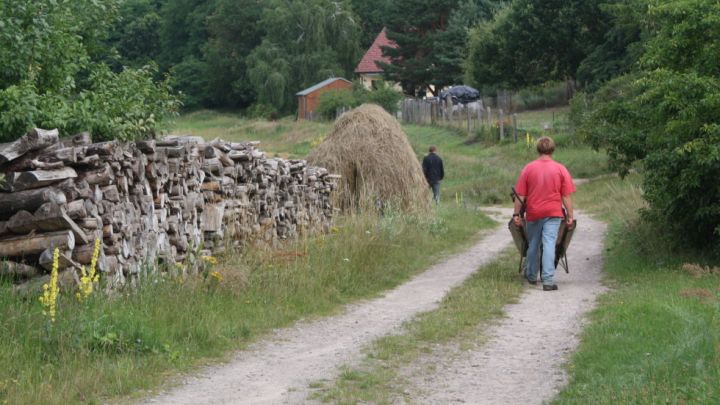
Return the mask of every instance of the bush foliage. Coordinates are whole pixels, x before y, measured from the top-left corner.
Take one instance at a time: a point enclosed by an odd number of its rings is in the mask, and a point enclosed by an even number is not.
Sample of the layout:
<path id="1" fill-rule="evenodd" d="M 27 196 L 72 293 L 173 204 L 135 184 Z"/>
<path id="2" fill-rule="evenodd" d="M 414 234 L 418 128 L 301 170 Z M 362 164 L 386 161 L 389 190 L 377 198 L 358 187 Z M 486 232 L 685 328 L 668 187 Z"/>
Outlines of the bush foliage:
<path id="1" fill-rule="evenodd" d="M 681 73 L 660 69 L 639 77 L 625 76 L 610 82 L 587 106 L 587 111 L 581 104 L 586 98 L 578 98 L 575 103 L 576 120 L 580 122 L 579 130 L 586 135 L 594 147 L 607 149 L 612 165 L 622 174 L 626 174 L 635 162 L 640 162 L 644 173 L 645 198 L 651 204 L 646 217 L 666 224 L 668 231 L 691 242 L 702 245 L 713 244 L 717 247 L 720 236 L 720 189 L 717 182 L 720 177 L 720 121 L 717 114 L 720 109 L 720 79 L 692 73 Z"/>
<path id="2" fill-rule="evenodd" d="M 395 114 L 398 110 L 398 103 L 403 97 L 402 93 L 381 82 L 377 89 L 369 91 L 360 86 L 356 85 L 352 91 L 342 90 L 331 90 L 321 94 L 318 109 L 318 114 L 322 117 L 328 119 L 334 119 L 338 110 L 342 108 L 354 108 L 364 103 L 370 103 L 378 105 L 384 108 L 389 114 Z"/>
<path id="3" fill-rule="evenodd" d="M 3 61 L 3 68 L 0 74 L 0 140 L 13 140 L 34 126 L 60 129 L 64 134 L 90 130 L 97 139 L 130 139 L 151 136 L 156 132 L 158 123 L 178 109 L 180 104 L 165 81 L 156 81 L 158 70 L 152 66 L 113 72 L 102 62 L 103 44 L 111 23 L 117 18 L 118 0 L 96 0 L 89 2 L 39 0 L 31 2 L 0 2 L 0 57 Z"/>

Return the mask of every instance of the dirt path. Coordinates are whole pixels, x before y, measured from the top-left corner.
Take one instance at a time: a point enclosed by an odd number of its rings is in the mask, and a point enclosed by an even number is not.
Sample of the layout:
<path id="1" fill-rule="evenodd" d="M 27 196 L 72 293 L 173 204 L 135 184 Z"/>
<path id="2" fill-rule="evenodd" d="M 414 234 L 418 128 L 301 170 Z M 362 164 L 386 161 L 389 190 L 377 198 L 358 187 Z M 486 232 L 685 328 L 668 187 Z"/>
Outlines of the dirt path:
<path id="1" fill-rule="evenodd" d="M 404 371 L 411 383 L 406 396 L 396 399 L 398 403 L 440 404 L 455 403 L 491 404 L 510 403 L 536 404 L 551 399 L 566 382 L 567 377 L 562 367 L 577 344 L 585 314 L 594 306 L 595 298 L 603 289 L 600 283 L 605 225 L 581 214 L 578 219 L 580 224 L 569 253 L 571 273 L 558 272 L 556 278 L 560 291 L 544 293 L 540 287 L 529 287 L 517 304 L 506 306 L 506 316 L 488 332 L 490 337 L 487 343 L 469 352 L 461 352 L 455 347 L 442 347 Z M 338 365 L 352 363 L 360 358 L 360 349 L 378 337 L 399 331 L 400 324 L 421 312 L 433 310 L 445 294 L 494 257 L 510 243 L 509 231 L 501 224 L 470 249 L 445 260 L 380 298 L 348 306 L 343 314 L 311 322 L 301 322 L 292 327 L 278 331 L 273 337 L 240 353 L 228 364 L 208 368 L 198 375 L 187 379 L 177 388 L 145 401 L 154 404 L 240 403 L 251 404 L 305 403 L 309 382 L 336 378 Z M 506 221 L 510 214 L 508 209 L 495 209 L 497 219 Z"/>
<path id="2" fill-rule="evenodd" d="M 571 273 L 557 272 L 555 277 L 560 291 L 544 292 L 541 287 L 529 287 L 517 303 L 505 307 L 506 317 L 488 331 L 489 341 L 470 352 L 449 346 L 440 348 L 402 372 L 411 382 L 406 397 L 397 398 L 396 403 L 442 404 L 461 403 L 484 404 L 539 404 L 552 399 L 567 382 L 567 375 L 562 366 L 577 346 L 584 316 L 595 304 L 595 297 L 604 290 L 600 282 L 602 263 L 602 245 L 606 228 L 604 224 L 581 214 L 578 218 L 579 228 L 575 234 L 568 255 Z"/>
<path id="3" fill-rule="evenodd" d="M 452 288 L 460 284 L 477 269 L 491 260 L 511 242 L 510 235 L 505 226 L 499 226 L 471 248 L 441 262 L 380 298 L 349 306 L 343 314 L 311 322 L 300 322 L 291 328 L 280 330 L 271 338 L 239 353 L 230 363 L 206 369 L 198 376 L 187 379 L 177 388 L 153 398 L 147 399 L 145 403 L 158 404 L 238 403 L 253 404 L 304 403 L 308 384 L 313 381 L 336 378 L 338 365 L 351 363 L 360 357 L 360 348 L 381 336 L 398 331 L 401 324 L 418 313 L 435 309 L 443 296 Z M 510 212 L 506 209 L 503 215 L 505 222 L 510 216 Z"/>

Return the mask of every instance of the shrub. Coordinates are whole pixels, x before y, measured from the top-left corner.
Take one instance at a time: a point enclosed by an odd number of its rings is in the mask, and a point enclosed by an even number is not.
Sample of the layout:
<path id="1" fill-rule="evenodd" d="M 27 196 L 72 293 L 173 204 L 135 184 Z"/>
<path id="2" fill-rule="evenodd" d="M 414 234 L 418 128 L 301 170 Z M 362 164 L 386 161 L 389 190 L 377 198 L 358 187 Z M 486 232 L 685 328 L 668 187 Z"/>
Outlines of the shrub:
<path id="1" fill-rule="evenodd" d="M 57 128 L 63 133 L 69 134 L 89 130 L 97 140 L 114 139 L 126 140 L 152 137 L 157 133 L 159 121 L 176 114 L 180 104 L 165 81 L 157 83 L 152 79 L 157 70 L 153 67 L 147 67 L 140 69 L 127 69 L 120 73 L 114 73 L 104 65 L 97 65 L 88 78 L 90 88 L 72 97 L 49 91 L 42 93 L 31 83 L 27 81 L 0 90 L 0 140 L 11 141 L 23 134 L 34 126 L 46 128 Z"/>
<path id="2" fill-rule="evenodd" d="M 383 83 L 381 83 L 377 89 L 366 93 L 365 102 L 377 104 L 385 109 L 389 113 L 394 115 L 399 110 L 399 102 L 403 97 L 402 93 Z"/>
<path id="3" fill-rule="evenodd" d="M 567 104 L 566 93 L 566 84 L 563 82 L 548 82 L 542 85 L 523 88 L 513 97 L 513 102 L 518 110 L 528 110 L 561 106 Z"/>
<path id="4" fill-rule="evenodd" d="M 377 89 L 369 91 L 356 83 L 352 91 L 344 90 L 331 90 L 324 93 L 320 96 L 320 103 L 317 111 L 320 116 L 326 119 L 335 119 L 337 110 L 343 108 L 354 108 L 364 103 L 370 103 L 378 105 L 385 109 L 389 113 L 393 115 L 398 111 L 398 103 L 403 97 L 402 93 L 387 85 L 383 82 L 380 82 Z"/>
<path id="5" fill-rule="evenodd" d="M 172 93 L 167 80 L 155 84 L 153 77 L 157 72 L 156 66 L 147 66 L 140 69 L 126 69 L 120 73 L 111 72 L 106 66 L 100 64 L 90 76 L 91 88 L 87 91 L 81 92 L 79 99 L 73 105 L 74 109 L 71 124 L 68 129 L 71 133 L 89 129 L 96 139 L 112 139 L 129 140 L 155 137 L 158 128 L 158 123 L 168 117 L 176 115 L 181 103 Z"/>
<path id="6" fill-rule="evenodd" d="M 717 185 L 720 177 L 720 119 L 717 114 L 720 109 L 720 79 L 691 72 L 687 73 L 660 69 L 638 76 L 623 76 L 609 82 L 588 102 L 581 99 L 573 105 L 572 118 L 579 132 L 585 136 L 595 148 L 606 148 L 613 168 L 625 175 L 635 162 L 640 162 L 644 171 L 644 195 L 650 206 L 645 213 L 645 217 L 661 224 L 679 240 L 685 240 L 704 247 L 720 247 L 720 189 Z"/>
<path id="7" fill-rule="evenodd" d="M 320 116 L 326 119 L 334 119 L 336 115 L 336 111 L 341 108 L 353 108 L 359 106 L 362 102 L 362 97 L 358 97 L 361 93 L 354 91 L 334 89 L 323 93 L 320 96 L 320 100 L 317 112 Z"/>
<path id="8" fill-rule="evenodd" d="M 259 102 L 254 104 L 246 110 L 246 115 L 251 118 L 270 120 L 276 119 L 278 115 L 277 109 L 271 105 L 264 103 Z"/>

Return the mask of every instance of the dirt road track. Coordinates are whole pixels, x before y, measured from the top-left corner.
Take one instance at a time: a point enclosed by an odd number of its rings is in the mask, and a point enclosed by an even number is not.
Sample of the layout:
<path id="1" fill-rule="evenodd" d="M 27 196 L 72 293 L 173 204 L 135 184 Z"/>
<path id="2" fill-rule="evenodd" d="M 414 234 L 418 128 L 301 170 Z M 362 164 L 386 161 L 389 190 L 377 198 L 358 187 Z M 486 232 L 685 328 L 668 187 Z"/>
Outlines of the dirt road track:
<path id="1" fill-rule="evenodd" d="M 305 402 L 308 383 L 322 379 L 334 379 L 338 366 L 359 358 L 361 348 L 381 336 L 398 331 L 401 324 L 421 312 L 432 310 L 450 289 L 460 284 L 477 269 L 491 260 L 511 242 L 510 235 L 505 226 L 500 225 L 468 250 L 446 259 L 380 298 L 351 305 L 340 315 L 309 322 L 301 322 L 290 328 L 278 331 L 275 335 L 239 354 L 229 363 L 205 369 L 197 376 L 187 378 L 176 388 L 143 402 L 150 404 L 293 404 Z M 502 216 L 506 221 L 510 216 L 510 212 L 504 209 Z"/>
<path id="2" fill-rule="evenodd" d="M 472 404 L 540 404 L 553 398 L 567 382 L 567 374 L 562 367 L 577 346 L 585 315 L 595 304 L 595 297 L 605 290 L 601 283 L 602 249 L 607 226 L 580 213 L 578 220 L 579 225 L 568 253 L 570 273 L 556 272 L 556 281 L 560 291 L 544 292 L 541 287 L 529 287 L 517 303 L 505 307 L 506 317 L 487 332 L 491 339 L 476 350 L 461 353 L 457 347 L 442 347 L 402 372 L 412 381 L 406 396 L 397 398 L 396 403 L 439 404 L 465 403 Z"/>

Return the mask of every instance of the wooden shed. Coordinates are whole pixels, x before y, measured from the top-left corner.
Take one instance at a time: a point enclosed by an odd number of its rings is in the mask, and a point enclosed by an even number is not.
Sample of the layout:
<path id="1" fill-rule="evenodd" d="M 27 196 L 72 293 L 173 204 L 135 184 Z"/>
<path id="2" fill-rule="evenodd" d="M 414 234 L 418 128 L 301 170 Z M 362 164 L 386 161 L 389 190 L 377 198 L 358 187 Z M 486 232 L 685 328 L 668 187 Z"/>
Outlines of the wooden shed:
<path id="1" fill-rule="evenodd" d="M 327 91 L 341 89 L 351 91 L 353 86 L 351 82 L 343 78 L 336 78 L 338 77 L 325 80 L 295 94 L 298 98 L 298 119 L 313 119 L 315 111 L 319 104 L 321 94 Z"/>

